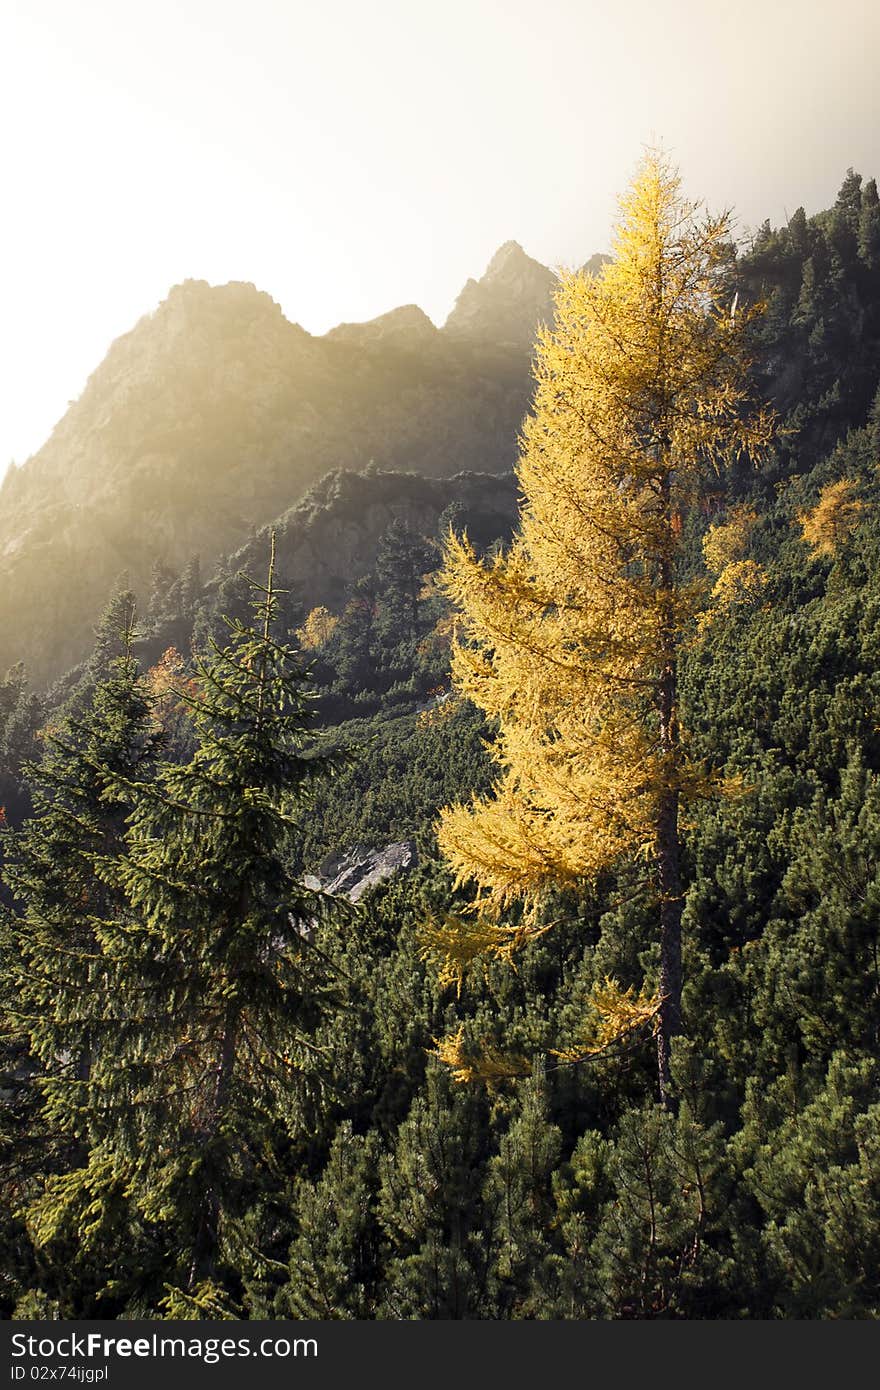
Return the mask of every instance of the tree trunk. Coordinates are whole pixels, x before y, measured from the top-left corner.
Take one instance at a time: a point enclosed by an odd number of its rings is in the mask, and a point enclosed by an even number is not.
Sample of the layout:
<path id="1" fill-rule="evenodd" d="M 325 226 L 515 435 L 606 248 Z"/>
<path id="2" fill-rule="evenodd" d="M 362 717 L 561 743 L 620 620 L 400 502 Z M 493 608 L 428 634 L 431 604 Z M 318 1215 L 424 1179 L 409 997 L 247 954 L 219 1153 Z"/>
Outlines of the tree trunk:
<path id="1" fill-rule="evenodd" d="M 194 1245 L 192 1265 L 190 1271 L 190 1286 L 192 1290 L 201 1279 L 211 1278 L 215 1270 L 221 1211 L 219 1190 L 213 1184 L 205 1192 L 201 1206 Z M 237 1003 L 231 1001 L 227 1007 L 221 1048 L 218 1066 L 210 1133 L 205 1135 L 206 1145 L 215 1140 L 229 1101 L 235 1067 L 239 1017 Z"/>
<path id="2" fill-rule="evenodd" d="M 677 671 L 677 646 L 678 638 L 674 600 L 676 536 L 668 430 L 663 430 L 661 456 L 667 461 L 662 474 L 661 491 L 665 529 L 665 550 L 660 563 L 660 587 L 664 597 L 664 612 L 661 637 L 662 664 L 657 694 L 661 783 L 657 807 L 655 852 L 660 896 L 660 939 L 661 957 L 659 986 L 658 1077 L 661 1103 L 668 1109 L 672 1108 L 671 1048 L 673 1039 L 681 1028 L 682 959 L 681 929 L 682 909 L 679 832 L 679 737 Z M 662 302 L 662 281 L 657 288 Z"/>
<path id="3" fill-rule="evenodd" d="M 679 815 L 679 792 L 676 784 L 678 737 L 675 661 L 669 661 L 664 669 L 659 689 L 660 743 L 661 754 L 667 765 L 667 788 L 661 792 L 658 805 L 655 850 L 660 892 L 660 1025 L 658 1035 L 658 1071 L 661 1102 L 669 1109 L 671 1103 L 671 1044 L 681 1025 L 682 960 L 681 923 L 683 906 L 681 889 L 678 821 Z"/>

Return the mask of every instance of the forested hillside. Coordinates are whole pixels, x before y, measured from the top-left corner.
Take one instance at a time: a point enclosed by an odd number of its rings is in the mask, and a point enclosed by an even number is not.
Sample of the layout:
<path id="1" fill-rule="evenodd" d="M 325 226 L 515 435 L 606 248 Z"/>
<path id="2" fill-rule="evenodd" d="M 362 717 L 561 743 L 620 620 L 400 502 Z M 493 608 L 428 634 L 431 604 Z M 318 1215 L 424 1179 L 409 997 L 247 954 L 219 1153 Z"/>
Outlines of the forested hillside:
<path id="1" fill-rule="evenodd" d="M 615 581 L 675 594 L 675 740 L 646 755 L 634 732 L 639 694 L 607 713 L 604 690 L 646 666 L 621 599 L 607 600 L 599 639 L 565 588 L 534 563 L 547 458 L 562 472 L 561 378 L 600 306 L 616 305 L 613 274 L 564 281 L 556 332 L 539 349 L 537 402 L 514 476 L 515 436 L 527 403 L 525 328 L 551 286 L 507 248 L 496 271 L 526 276 L 521 315 L 493 300 L 491 372 L 483 290 L 471 282 L 442 335 L 416 314 L 331 333 L 319 353 L 361 363 L 356 411 L 327 367 L 325 413 L 309 412 L 309 446 L 291 443 L 306 414 L 261 443 L 195 411 L 187 422 L 205 465 L 186 477 L 144 467 L 143 510 L 156 524 L 119 537 L 120 585 L 109 561 L 88 580 L 106 608 L 90 653 L 81 644 L 89 605 L 73 585 L 69 643 L 31 617 L 69 577 L 56 549 L 77 506 L 102 522 L 100 492 L 79 496 L 73 470 L 64 522 L 46 520 L 37 481 L 6 481 L 3 541 L 31 536 L 3 576 L 7 675 L 0 685 L 0 893 L 3 951 L 0 1303 L 4 1317 L 485 1318 L 880 1318 L 880 212 L 876 184 L 849 171 L 834 208 L 761 230 L 732 263 L 717 225 L 719 319 L 692 350 L 706 377 L 742 362 L 746 385 L 709 403 L 733 432 L 756 401 L 755 460 L 730 451 L 696 476 L 685 504 L 636 513 L 672 568 L 659 584 L 629 537 Z M 575 821 L 557 745 L 594 739 L 633 816 L 601 845 L 565 838 Z M 322 893 L 312 876 L 329 855 L 413 840 L 418 860 L 352 903 Z M 521 768 L 505 813 L 526 824 L 517 795 L 548 764 L 562 789 L 555 822 L 549 794 L 526 839 L 491 839 L 505 770 Z M 630 829 L 674 787 L 680 891 L 664 887 L 656 842 Z M 560 709 L 572 650 L 604 675 L 586 730 Z M 681 1015 L 669 1025 L 659 922 L 674 897 L 681 917 Z M 407 390 L 376 386 L 397 330 L 407 342 Z M 537 636 L 553 623 L 561 674 L 540 686 Z M 258 306 L 299 354 L 319 350 L 267 301 Z M 517 688 L 492 694 L 502 652 L 519 640 Z M 629 462 L 600 518 L 619 522 L 638 463 Z M 581 496 L 566 544 L 595 522 L 599 484 Z M 478 843 L 461 818 L 491 807 Z M 344 454 L 328 424 L 338 411 L 353 448 Z M 198 385 L 181 378 L 173 389 L 198 402 Z M 47 446 L 64 466 L 64 429 Z M 219 295 L 192 285 L 177 297 Z M 254 367 L 244 338 L 239 370 Z"/>

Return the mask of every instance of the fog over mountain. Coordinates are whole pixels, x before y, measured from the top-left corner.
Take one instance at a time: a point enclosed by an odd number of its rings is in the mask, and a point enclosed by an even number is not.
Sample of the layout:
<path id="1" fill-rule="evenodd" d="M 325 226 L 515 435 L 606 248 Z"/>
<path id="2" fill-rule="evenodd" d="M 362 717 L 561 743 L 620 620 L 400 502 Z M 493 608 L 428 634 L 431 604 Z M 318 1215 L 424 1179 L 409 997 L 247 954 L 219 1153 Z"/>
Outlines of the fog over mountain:
<path id="1" fill-rule="evenodd" d="M 479 280 L 468 280 L 442 329 L 414 305 L 402 306 L 367 323 L 342 325 L 319 337 L 288 321 L 270 295 L 245 282 L 216 286 L 194 279 L 174 287 L 160 306 L 114 343 L 42 448 L 21 467 L 10 469 L 0 492 L 0 669 L 22 657 L 37 680 L 52 678 L 78 659 L 111 588 L 118 579 L 143 593 L 154 559 L 178 566 L 197 553 L 205 568 L 293 504 L 327 469 L 375 466 L 443 477 L 467 469 L 501 473 L 515 462 L 517 434 L 530 399 L 530 356 L 536 325 L 551 318 L 554 275 L 511 241 L 500 248 Z"/>

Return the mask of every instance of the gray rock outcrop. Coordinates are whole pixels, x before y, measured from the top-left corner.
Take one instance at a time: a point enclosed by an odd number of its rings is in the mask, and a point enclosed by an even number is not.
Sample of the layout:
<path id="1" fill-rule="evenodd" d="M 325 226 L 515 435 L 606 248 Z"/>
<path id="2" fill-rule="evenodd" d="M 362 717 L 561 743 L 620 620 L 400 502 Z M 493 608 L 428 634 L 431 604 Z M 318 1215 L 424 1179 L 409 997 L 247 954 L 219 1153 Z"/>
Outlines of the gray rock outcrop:
<path id="1" fill-rule="evenodd" d="M 396 874 L 412 870 L 419 863 L 415 841 L 407 840 L 376 849 L 361 844 L 328 857 L 321 863 L 316 874 L 307 875 L 304 879 L 305 887 L 321 890 L 328 895 L 344 897 L 356 904 L 367 891 Z"/>

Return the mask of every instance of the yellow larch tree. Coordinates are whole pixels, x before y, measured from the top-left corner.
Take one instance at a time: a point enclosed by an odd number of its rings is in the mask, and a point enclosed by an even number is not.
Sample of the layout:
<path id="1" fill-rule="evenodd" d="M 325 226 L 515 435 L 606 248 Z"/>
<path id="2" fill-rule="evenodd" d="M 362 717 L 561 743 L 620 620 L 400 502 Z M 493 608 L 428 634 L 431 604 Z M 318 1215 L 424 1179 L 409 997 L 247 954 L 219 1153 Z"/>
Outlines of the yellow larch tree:
<path id="1" fill-rule="evenodd" d="M 679 577 L 683 519 L 701 475 L 744 453 L 756 458 L 770 438 L 770 417 L 749 407 L 745 326 L 751 315 L 731 300 L 731 217 L 710 215 L 684 198 L 678 172 L 663 153 L 650 152 L 621 202 L 612 260 L 595 276 L 577 272 L 560 276 L 554 326 L 538 334 L 534 409 L 524 426 L 518 470 L 522 499 L 519 529 L 507 553 L 483 563 L 465 538 L 448 538 L 443 581 L 460 614 L 452 668 L 457 689 L 499 723 L 493 754 L 500 772 L 492 795 L 443 810 L 438 827 L 440 845 L 460 884 L 474 884 L 473 914 L 495 927 L 485 933 L 490 950 L 503 955 L 507 911 L 519 902 L 507 944 L 522 941 L 548 889 L 576 884 L 630 852 L 642 850 L 653 867 L 660 942 L 658 1061 L 661 1096 L 669 1096 L 671 1040 L 681 1027 L 681 892 L 679 818 L 682 801 L 709 791 L 710 777 L 690 759 L 680 720 L 677 674 L 679 651 L 694 629 L 705 585 L 688 585 Z M 447 968 L 455 968 L 456 946 L 445 923 Z"/>
<path id="2" fill-rule="evenodd" d="M 741 505 L 731 508 L 725 520 L 710 525 L 702 540 L 703 557 L 708 570 L 719 577 L 730 564 L 742 563 L 746 559 L 750 535 L 757 522 L 757 515 L 751 507 Z"/>
<path id="3" fill-rule="evenodd" d="M 766 586 L 767 577 L 762 565 L 747 556 L 750 534 L 757 522 L 757 515 L 750 507 L 740 506 L 731 509 L 725 521 L 711 525 L 702 540 L 703 557 L 707 568 L 715 577 L 710 606 L 700 616 L 700 626 L 705 627 L 720 613 L 739 603 L 751 603 L 760 598 Z"/>
<path id="4" fill-rule="evenodd" d="M 317 606 L 310 611 L 301 627 L 295 629 L 294 635 L 299 641 L 302 651 L 318 651 L 326 645 L 333 633 L 339 621 L 338 617 L 334 615 L 324 606 Z"/>
<path id="5" fill-rule="evenodd" d="M 847 541 L 862 519 L 865 503 L 858 497 L 858 486 L 855 481 L 845 478 L 822 487 L 816 507 L 799 515 L 803 539 L 810 547 L 813 560 L 821 556 L 834 556 L 843 544 Z"/>

